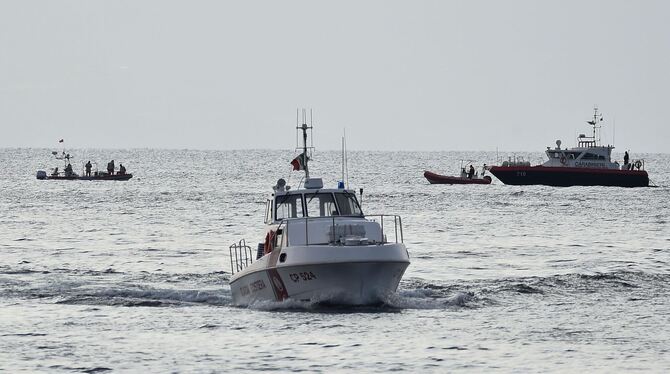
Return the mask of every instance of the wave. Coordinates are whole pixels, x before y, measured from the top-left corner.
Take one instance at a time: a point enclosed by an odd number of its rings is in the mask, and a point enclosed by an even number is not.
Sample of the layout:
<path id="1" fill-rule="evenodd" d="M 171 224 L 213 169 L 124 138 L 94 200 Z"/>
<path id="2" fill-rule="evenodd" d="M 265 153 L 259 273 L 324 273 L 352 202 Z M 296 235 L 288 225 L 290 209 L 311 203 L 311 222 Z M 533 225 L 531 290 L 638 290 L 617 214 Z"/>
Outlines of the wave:
<path id="1" fill-rule="evenodd" d="M 134 307 L 141 306 L 145 307 L 178 306 L 189 304 L 202 304 L 218 306 L 227 305 L 231 302 L 230 294 L 222 290 L 212 290 L 208 291 L 196 290 L 156 289 L 152 288 L 144 289 L 128 289 L 121 288 L 96 291 L 82 292 L 74 292 L 63 299 L 56 302 L 58 304 L 93 305 L 118 306 Z"/>
<path id="2" fill-rule="evenodd" d="M 670 284 L 670 274 L 662 274 L 638 272 L 616 271 L 618 272 L 585 274 L 578 273 L 539 277 L 506 278 L 486 280 L 474 280 L 451 283 L 427 282 L 425 280 L 413 278 L 404 280 L 401 284 L 399 291 L 388 300 L 389 305 L 403 309 L 481 308 L 502 303 L 515 303 L 522 297 L 531 297 L 542 298 L 583 293 L 591 294 L 597 292 L 605 296 L 611 296 L 618 293 L 635 293 L 635 298 L 652 299 L 660 292 L 667 292 Z"/>
<path id="3" fill-rule="evenodd" d="M 312 312 L 395 312 L 406 309 L 438 309 L 483 308 L 494 305 L 519 302 L 519 298 L 547 298 L 584 293 L 598 293 L 605 297 L 623 293 L 627 297 L 642 300 L 650 299 L 661 293 L 667 293 L 670 283 L 670 274 L 618 271 L 607 273 L 579 273 L 556 275 L 544 277 L 525 277 L 441 282 L 415 278 L 404 278 L 398 291 L 379 304 L 365 307 L 349 307 L 338 305 L 330 305 L 315 301 L 286 300 L 281 302 L 269 301 L 259 301 L 248 307 L 255 310 L 274 311 L 298 310 Z M 41 299 L 59 304 L 117 306 L 128 307 L 167 307 L 200 305 L 219 306 L 233 306 L 230 291 L 226 284 L 227 273 L 217 272 L 200 274 L 190 273 L 177 274 L 127 273 L 105 270 L 101 271 L 54 269 L 50 272 L 3 267 L 0 272 L 6 276 L 0 278 L 0 298 L 16 298 Z"/>

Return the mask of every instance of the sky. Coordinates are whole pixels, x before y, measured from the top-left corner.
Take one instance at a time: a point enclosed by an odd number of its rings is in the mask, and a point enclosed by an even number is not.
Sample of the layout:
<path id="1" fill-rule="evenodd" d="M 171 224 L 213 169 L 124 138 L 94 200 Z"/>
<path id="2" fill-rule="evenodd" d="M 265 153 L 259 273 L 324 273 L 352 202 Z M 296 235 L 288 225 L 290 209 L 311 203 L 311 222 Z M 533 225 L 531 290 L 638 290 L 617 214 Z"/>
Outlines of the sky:
<path id="1" fill-rule="evenodd" d="M 318 149 L 338 149 L 345 128 L 349 150 L 445 151 L 484 150 L 542 151 L 560 138 L 566 146 L 574 146 L 576 135 L 590 131 L 587 122 L 596 104 L 604 115 L 602 141 L 636 152 L 670 153 L 667 105 L 670 99 L 670 1 L 489 1 L 475 0 L 453 1 L 278 1 L 4 0 L 0 2 L 0 147 L 55 147 L 59 138 L 72 148 L 289 149 L 295 147 L 296 108 L 311 108 L 314 115 L 314 142 Z"/>

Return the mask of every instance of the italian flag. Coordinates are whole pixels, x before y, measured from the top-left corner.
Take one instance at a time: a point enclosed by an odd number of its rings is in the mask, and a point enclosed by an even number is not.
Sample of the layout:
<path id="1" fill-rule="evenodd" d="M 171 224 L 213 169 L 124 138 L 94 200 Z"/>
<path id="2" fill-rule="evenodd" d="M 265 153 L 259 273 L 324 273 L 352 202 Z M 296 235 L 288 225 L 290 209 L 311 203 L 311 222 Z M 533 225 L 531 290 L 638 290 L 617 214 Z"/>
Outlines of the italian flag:
<path id="1" fill-rule="evenodd" d="M 291 165 L 293 166 L 293 170 L 304 170 L 305 161 L 305 157 L 304 153 L 302 153 L 299 155 L 291 161 Z"/>

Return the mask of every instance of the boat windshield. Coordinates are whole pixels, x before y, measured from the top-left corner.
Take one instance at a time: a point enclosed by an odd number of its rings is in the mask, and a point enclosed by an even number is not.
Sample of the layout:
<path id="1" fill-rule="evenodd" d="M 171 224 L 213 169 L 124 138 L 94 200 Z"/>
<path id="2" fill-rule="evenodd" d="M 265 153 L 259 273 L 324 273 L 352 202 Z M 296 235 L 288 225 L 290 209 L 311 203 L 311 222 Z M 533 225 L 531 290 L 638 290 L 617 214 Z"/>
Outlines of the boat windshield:
<path id="1" fill-rule="evenodd" d="M 336 193 L 335 195 L 339 209 L 340 215 L 347 216 L 362 216 L 363 214 L 355 195 L 349 192 L 345 192 L 341 193 Z"/>
<path id="2" fill-rule="evenodd" d="M 302 194 L 286 194 L 288 195 L 281 196 L 276 199 L 276 220 L 279 220 L 287 218 L 291 218 L 302 217 L 303 215 Z"/>
<path id="3" fill-rule="evenodd" d="M 314 217 L 318 217 L 338 215 L 338 213 L 332 193 L 312 193 L 310 194 L 305 194 L 306 204 L 306 216 Z"/>
<path id="4" fill-rule="evenodd" d="M 364 216 L 357 200 L 355 194 L 347 191 L 337 192 L 322 192 L 308 193 L 303 195 L 294 193 L 278 196 L 275 201 L 275 220 L 280 220 L 289 218 L 312 217 L 349 216 Z"/>

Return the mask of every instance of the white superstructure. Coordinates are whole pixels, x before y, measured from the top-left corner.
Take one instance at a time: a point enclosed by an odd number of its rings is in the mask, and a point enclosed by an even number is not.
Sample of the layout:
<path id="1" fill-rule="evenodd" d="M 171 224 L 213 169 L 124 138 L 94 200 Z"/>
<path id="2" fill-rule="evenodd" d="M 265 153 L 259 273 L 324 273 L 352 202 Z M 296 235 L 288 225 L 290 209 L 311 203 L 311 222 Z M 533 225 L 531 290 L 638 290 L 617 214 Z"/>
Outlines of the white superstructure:
<path id="1" fill-rule="evenodd" d="M 593 129 L 592 135 L 580 134 L 577 139 L 577 146 L 572 148 L 561 148 L 561 141 L 557 139 L 555 148 L 547 147 L 546 153 L 548 160 L 541 166 L 552 167 L 572 167 L 581 168 L 614 169 L 631 168 L 637 165 L 638 170 L 642 167 L 643 160 L 637 160 L 633 162 L 626 160 L 623 166 L 616 161 L 612 161 L 611 156 L 612 151 L 615 147 L 612 145 L 600 145 L 597 135 L 597 131 L 601 126 L 600 124 L 603 120 L 602 114 L 598 112 L 598 108 L 595 106 L 593 117 L 588 123 Z"/>

